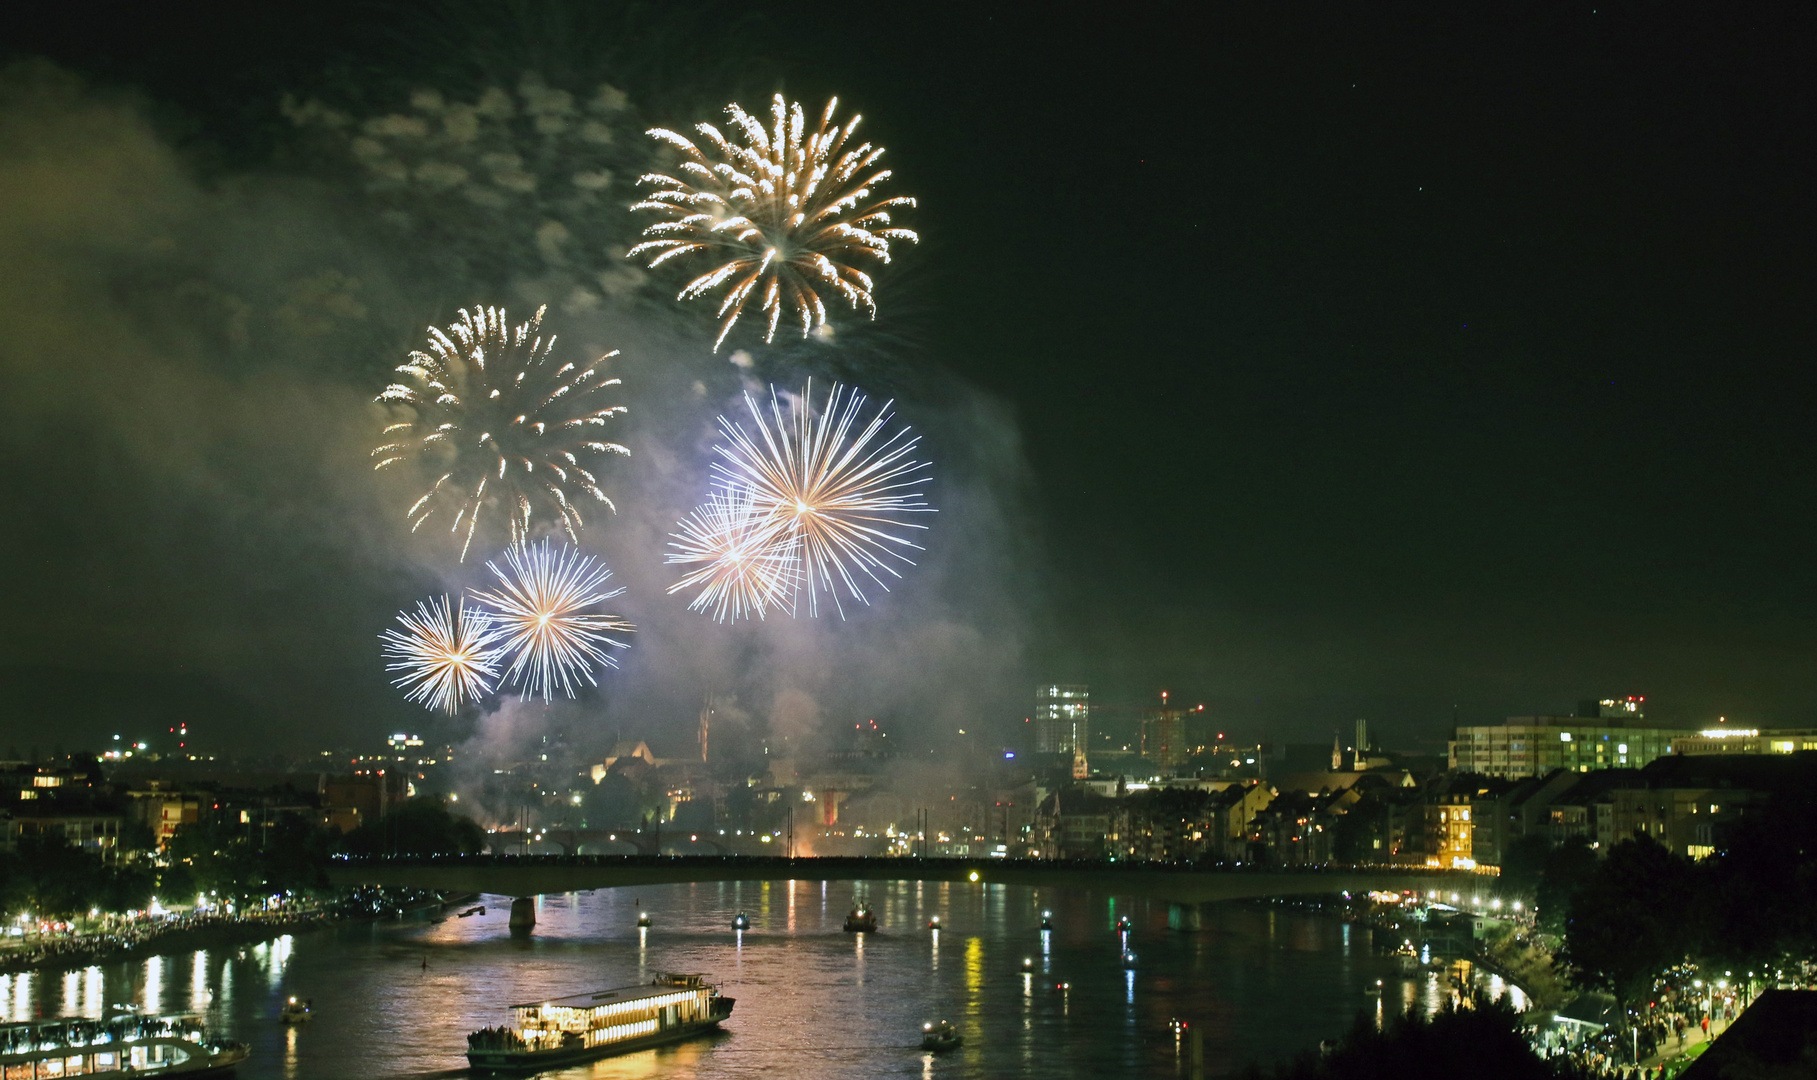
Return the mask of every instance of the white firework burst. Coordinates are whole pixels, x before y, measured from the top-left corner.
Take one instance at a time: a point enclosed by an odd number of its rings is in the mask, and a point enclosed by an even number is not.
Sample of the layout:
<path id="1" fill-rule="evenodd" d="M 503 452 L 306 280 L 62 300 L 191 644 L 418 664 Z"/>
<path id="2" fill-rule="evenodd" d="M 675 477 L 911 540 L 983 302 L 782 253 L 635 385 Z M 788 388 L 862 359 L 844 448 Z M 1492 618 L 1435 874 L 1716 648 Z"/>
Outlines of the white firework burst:
<path id="1" fill-rule="evenodd" d="M 723 416 L 719 422 L 726 441 L 716 448 L 720 459 L 712 466 L 721 486 L 750 490 L 753 510 L 797 547 L 809 615 L 817 615 L 823 593 L 844 617 L 841 593 L 867 604 L 862 578 L 888 591 L 886 578 L 899 579 L 898 565 L 914 565 L 910 553 L 921 549 L 903 531 L 927 528 L 906 518 L 932 512 L 919 491 L 929 479 L 929 466 L 910 457 L 920 441 L 905 427 L 889 431 L 892 401 L 864 420 L 866 398 L 860 392 L 834 384 L 816 413 L 810 380 L 800 397 L 783 400 L 773 388 L 767 411 L 746 395 L 753 431 Z"/>
<path id="2" fill-rule="evenodd" d="M 419 603 L 415 612 L 400 612 L 397 619 L 404 629 L 388 629 L 380 635 L 387 670 L 401 673 L 392 684 L 407 691 L 406 699 L 453 714 L 465 703 L 489 694 L 499 654 L 493 645 L 498 635 L 487 612 L 445 596 Z"/>
<path id="3" fill-rule="evenodd" d="M 752 489 L 745 485 L 715 487 L 704 504 L 679 523 L 664 562 L 694 567 L 666 591 L 671 594 L 699 587 L 688 609 L 711 613 L 717 622 L 734 622 L 741 617 L 763 619 L 771 609 L 779 609 L 794 615 L 794 599 L 800 584 L 800 544 L 781 517 L 758 509 Z"/>
<path id="4" fill-rule="evenodd" d="M 639 181 L 657 189 L 631 208 L 661 215 L 627 257 L 645 259 L 651 270 L 677 257 L 701 256 L 713 264 L 683 287 L 677 299 L 696 299 L 719 291 L 717 350 L 752 301 L 768 317 L 764 340 L 770 342 L 787 311 L 805 335 L 827 322 L 826 292 L 875 317 L 874 280 L 853 262 L 890 263 L 892 242 L 919 242 L 916 232 L 894 225 L 894 212 L 917 205 L 911 196 L 875 197 L 893 174 L 876 166 L 884 148 L 852 138 L 861 118 L 834 125 L 837 98 L 831 100 L 810 132 L 801 103 L 787 103 L 780 93 L 773 98 L 769 128 L 735 103 L 728 106 L 730 136 L 708 122 L 697 125 L 703 144 L 669 129 L 652 129 L 648 134 L 676 148 L 683 155 L 674 175 L 651 173 Z"/>
<path id="5" fill-rule="evenodd" d="M 617 666 L 609 650 L 629 647 L 610 634 L 632 632 L 635 628 L 622 618 L 597 611 L 599 605 L 623 593 L 623 588 L 603 589 L 611 572 L 596 559 L 566 545 L 553 550 L 546 538 L 539 543 L 509 548 L 504 555 L 508 570 L 488 561 L 487 568 L 498 578 L 498 589 L 474 594 L 486 606 L 500 637 L 499 651 L 511 658 L 503 683 L 519 687 L 525 700 L 533 695 L 549 700 L 558 687 L 566 697 L 574 697 L 582 681 L 595 686 L 594 665 Z"/>
<path id="6" fill-rule="evenodd" d="M 594 471 L 601 456 L 629 454 L 621 444 L 602 441 L 597 430 L 626 411 L 623 406 L 603 404 L 598 395 L 621 382 L 601 375 L 613 352 L 586 366 L 552 359 L 556 338 L 542 335 L 541 322 L 546 306 L 527 322 L 512 328 L 502 308 L 465 309 L 446 331 L 430 327 L 428 352 L 416 351 L 395 371 L 405 379 L 389 386 L 376 400 L 396 407 L 394 421 L 383 429 L 384 444 L 372 451 L 378 469 L 419 460 L 441 475 L 407 513 L 414 532 L 439 511 L 451 520 L 450 531 L 457 534 L 466 526 L 460 557 L 464 561 L 483 516 L 502 515 L 508 522 L 510 544 L 524 545 L 537 515 L 552 516 L 575 542 L 584 524 L 573 489 L 615 510 Z"/>

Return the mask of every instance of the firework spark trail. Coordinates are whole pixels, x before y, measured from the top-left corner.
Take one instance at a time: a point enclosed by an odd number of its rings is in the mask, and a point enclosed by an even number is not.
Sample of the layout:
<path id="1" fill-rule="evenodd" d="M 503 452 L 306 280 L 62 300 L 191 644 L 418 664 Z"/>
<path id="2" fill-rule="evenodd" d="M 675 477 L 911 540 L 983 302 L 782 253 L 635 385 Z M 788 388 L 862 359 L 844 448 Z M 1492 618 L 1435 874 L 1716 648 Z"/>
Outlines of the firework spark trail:
<path id="1" fill-rule="evenodd" d="M 768 415 L 746 394 L 754 432 L 727 418 L 719 419 L 726 442 L 716 448 L 721 459 L 712 468 L 723 486 L 750 488 L 755 511 L 775 521 L 798 546 L 809 614 L 817 616 L 822 591 L 844 618 L 839 585 L 854 599 L 867 604 L 860 578 L 866 577 L 888 592 L 885 576 L 901 578 L 893 563 L 914 564 L 908 553 L 921 548 L 899 532 L 927 527 L 903 520 L 904 515 L 935 512 L 921 498 L 920 486 L 928 481 L 927 465 L 909 458 L 920 440 L 903 427 L 884 437 L 894 402 L 885 403 L 868 421 L 860 422 L 866 401 L 862 393 L 834 384 L 816 415 L 810 380 L 799 399 L 790 399 L 786 408 L 773 387 Z"/>
<path id="2" fill-rule="evenodd" d="M 772 341 L 786 308 L 800 322 L 803 336 L 827 321 L 823 290 L 832 292 L 875 317 L 874 280 L 851 262 L 862 257 L 889 264 L 891 241 L 919 242 L 917 233 L 893 225 L 892 210 L 916 206 L 912 197 L 872 198 L 893 173 L 873 168 L 885 150 L 868 142 L 847 148 L 862 118 L 855 115 L 844 125 L 832 124 L 838 98 L 829 101 L 815 130 L 808 132 L 802 105 L 774 96 L 769 129 L 735 103 L 728 106 L 731 138 L 709 123 L 696 125 L 707 149 L 671 129 L 650 129 L 649 135 L 676 148 L 684 156 L 674 175 L 646 174 L 638 182 L 658 188 L 631 208 L 663 215 L 644 230 L 645 239 L 626 255 L 645 258 L 651 270 L 674 258 L 703 253 L 718 263 L 683 287 L 677 300 L 696 299 L 723 288 L 717 315 L 722 321 L 715 352 L 754 298 L 769 320 L 764 341 Z"/>
<path id="3" fill-rule="evenodd" d="M 419 603 L 415 612 L 400 612 L 397 618 L 404 630 L 390 629 L 380 635 L 387 671 L 402 672 L 392 685 L 408 690 L 405 698 L 454 715 L 464 702 L 475 700 L 491 691 L 489 680 L 497 674 L 498 651 L 492 646 L 498 635 L 487 612 L 444 596 Z"/>
<path id="4" fill-rule="evenodd" d="M 574 697 L 581 679 L 594 686 L 593 665 L 617 666 L 607 648 L 626 648 L 628 644 L 607 635 L 617 632 L 633 632 L 633 626 L 621 618 L 591 611 L 600 604 L 623 593 L 623 588 L 600 591 L 611 572 L 594 558 L 566 545 L 552 551 L 546 537 L 540 544 L 508 548 L 505 557 L 510 572 L 489 561 L 487 565 L 501 585 L 496 591 L 475 593 L 475 599 L 486 605 L 500 636 L 499 652 L 513 656 L 503 682 L 520 687 L 524 700 L 535 694 L 548 701 L 558 686 L 566 697 Z"/>
<path id="5" fill-rule="evenodd" d="M 760 510 L 748 485 L 716 486 L 705 504 L 679 523 L 664 562 L 695 566 L 666 591 L 671 595 L 698 586 L 702 590 L 688 603 L 689 610 L 711 613 L 717 622 L 734 622 L 741 618 L 763 619 L 772 608 L 794 615 L 794 599 L 801 583 L 799 542 L 780 517 Z"/>
<path id="6" fill-rule="evenodd" d="M 442 330 L 429 328 L 429 351 L 412 351 L 408 362 L 395 370 L 407 380 L 389 385 L 376 400 L 395 407 L 394 421 L 383 429 L 384 444 L 372 451 L 378 469 L 420 459 L 442 474 L 408 512 L 413 533 L 439 510 L 452 515 L 451 533 L 465 531 L 460 558 L 464 562 L 485 511 L 495 507 L 508 518 L 511 545 L 524 545 L 538 511 L 554 516 L 573 541 L 585 525 L 569 489 L 577 489 L 616 511 L 593 471 L 598 455 L 629 454 L 624 446 L 599 440 L 596 430 L 626 409 L 601 404 L 596 395 L 621 381 L 599 375 L 613 351 L 587 367 L 552 360 L 555 336 L 543 337 L 540 324 L 546 305 L 530 321 L 511 328 L 503 308 L 462 309 L 459 321 Z"/>

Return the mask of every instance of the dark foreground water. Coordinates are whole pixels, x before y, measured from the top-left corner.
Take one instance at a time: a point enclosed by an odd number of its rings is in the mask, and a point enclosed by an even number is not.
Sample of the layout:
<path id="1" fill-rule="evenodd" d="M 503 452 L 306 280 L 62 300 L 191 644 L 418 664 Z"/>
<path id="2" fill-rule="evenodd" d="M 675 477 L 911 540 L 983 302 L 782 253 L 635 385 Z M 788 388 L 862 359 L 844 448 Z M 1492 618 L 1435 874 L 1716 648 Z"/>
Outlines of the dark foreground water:
<path id="1" fill-rule="evenodd" d="M 1166 929 L 1166 906 L 1108 896 L 989 885 L 800 881 L 689 885 L 544 896 L 533 935 L 513 937 L 507 930 L 508 903 L 489 896 L 484 917 L 382 921 L 299 935 L 257 946 L 196 952 L 70 971 L 0 976 L 0 1003 L 9 1019 L 100 1014 L 110 1004 L 132 1002 L 152 1012 L 202 1012 L 227 1035 L 254 1047 L 242 1078 L 350 1078 L 419 1076 L 463 1068 L 466 1032 L 504 1021 L 506 1005 L 644 981 L 660 971 L 706 972 L 739 1002 L 724 1034 L 548 1074 L 564 1078 L 787 1076 L 792 1080 L 868 1077 L 1100 1077 L 1185 1075 L 1187 1066 L 1168 1024 L 1175 1016 L 1203 1029 L 1206 1075 L 1218 1076 L 1306 1049 L 1345 1030 L 1358 1011 L 1437 997 L 1435 976 L 1398 977 L 1389 958 L 1376 956 L 1369 929 L 1290 909 L 1231 906 L 1207 907 L 1202 932 L 1182 935 Z M 917 1049 L 921 1023 L 942 1016 L 956 1022 L 966 1039 L 961 1049 L 935 1058 Z M 880 915 L 879 934 L 846 935 L 840 922 L 859 897 Z M 279 1025 L 277 1011 L 290 994 L 313 999 L 316 1019 L 298 1029 Z M 1113 925 L 1121 914 L 1136 922 L 1126 947 Z M 634 926 L 639 901 L 656 921 L 648 932 Z M 741 909 L 754 925 L 741 936 L 729 928 Z M 1053 911 L 1054 931 L 1039 931 L 1043 909 Z M 924 927 L 938 913 L 944 926 L 936 935 Z M 1368 994 L 1383 979 L 1384 999 Z"/>

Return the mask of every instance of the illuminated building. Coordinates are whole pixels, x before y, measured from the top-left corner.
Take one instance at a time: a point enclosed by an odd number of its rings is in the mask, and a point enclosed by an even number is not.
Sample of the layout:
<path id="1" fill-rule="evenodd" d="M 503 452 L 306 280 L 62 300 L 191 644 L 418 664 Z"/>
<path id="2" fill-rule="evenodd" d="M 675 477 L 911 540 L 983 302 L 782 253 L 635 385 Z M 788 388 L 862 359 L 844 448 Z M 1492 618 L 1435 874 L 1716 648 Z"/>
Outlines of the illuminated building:
<path id="1" fill-rule="evenodd" d="M 1640 697 L 1586 703 L 1578 711 L 1596 710 L 1596 716 L 1510 716 L 1503 725 L 1459 726 L 1450 745 L 1450 767 L 1455 770 L 1511 779 L 1542 775 L 1559 768 L 1580 773 L 1602 768 L 1639 768 L 1671 752 L 1673 739 L 1687 734 L 1680 729 L 1645 726 Z"/>
<path id="2" fill-rule="evenodd" d="M 1089 688 L 1082 684 L 1048 684 L 1037 687 L 1035 719 L 1036 748 L 1037 753 L 1083 755 L 1088 749 L 1089 727 Z"/>
<path id="3" fill-rule="evenodd" d="M 1800 751 L 1817 750 L 1817 729 L 1766 729 L 1716 727 L 1699 732 L 1682 734 L 1670 740 L 1672 754 L 1692 756 L 1768 754 L 1788 754 Z"/>

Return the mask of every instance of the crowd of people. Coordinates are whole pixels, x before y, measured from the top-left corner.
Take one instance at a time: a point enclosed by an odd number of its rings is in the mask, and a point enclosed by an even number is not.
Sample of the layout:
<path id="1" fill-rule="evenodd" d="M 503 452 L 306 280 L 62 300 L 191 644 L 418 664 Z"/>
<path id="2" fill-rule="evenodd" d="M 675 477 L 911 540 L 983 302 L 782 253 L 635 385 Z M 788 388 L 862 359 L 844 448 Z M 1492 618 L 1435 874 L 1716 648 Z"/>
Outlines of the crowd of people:
<path id="1" fill-rule="evenodd" d="M 28 970 L 40 967 L 86 964 L 149 947 L 174 934 L 207 930 L 256 928 L 263 933 L 302 927 L 332 917 L 332 913 L 322 908 L 285 908 L 271 911 L 262 910 L 232 914 L 217 912 L 196 912 L 111 920 L 101 927 L 90 930 L 69 929 L 15 939 L 16 944 L 0 947 L 0 972 Z"/>
<path id="2" fill-rule="evenodd" d="M 201 1023 L 191 1020 L 130 1013 L 102 1020 L 81 1018 L 0 1026 L 0 1054 L 20 1054 L 65 1047 L 80 1047 L 151 1038 L 181 1038 L 201 1043 L 207 1037 Z"/>

